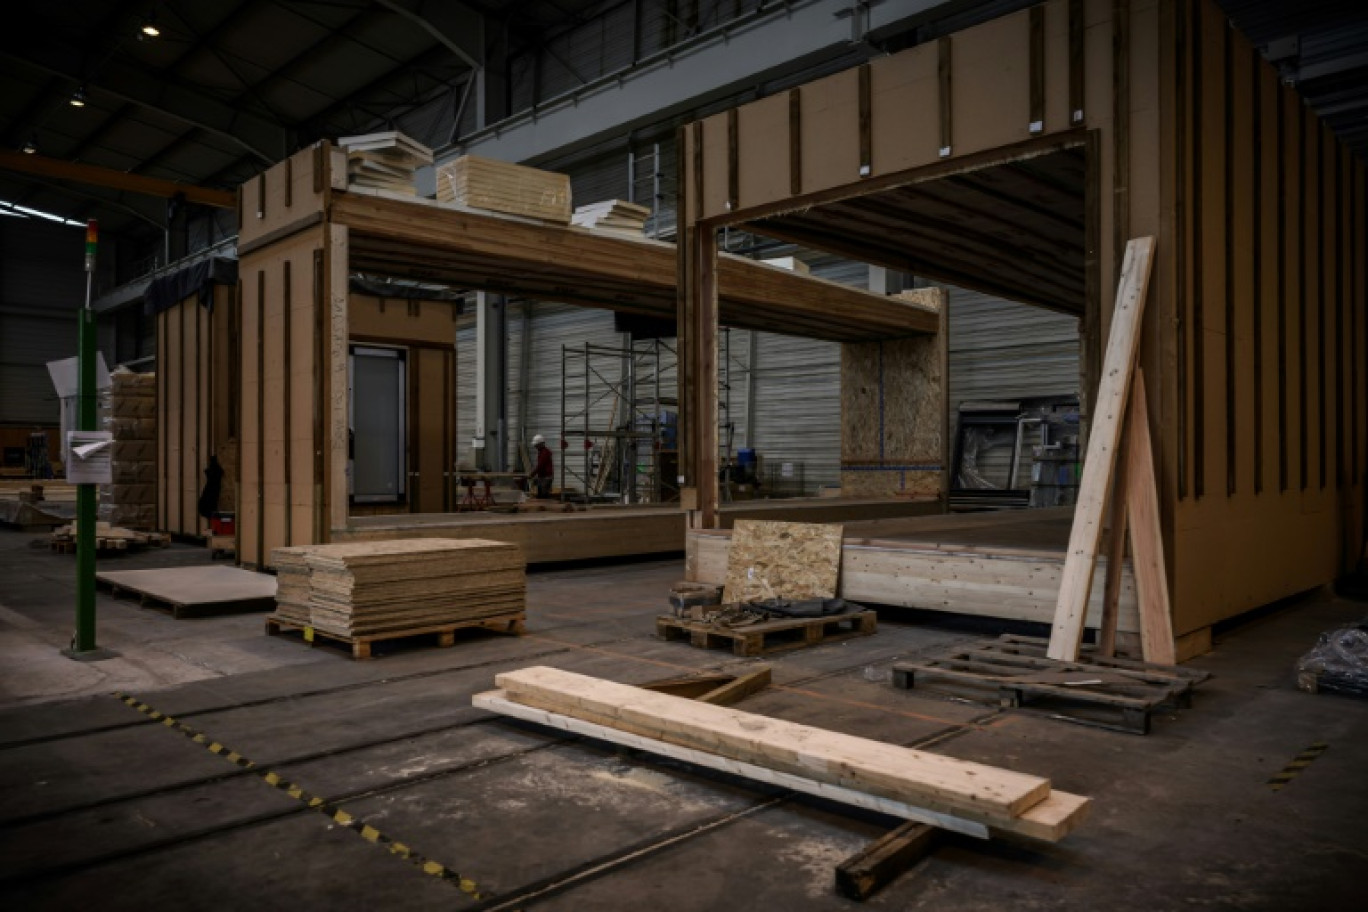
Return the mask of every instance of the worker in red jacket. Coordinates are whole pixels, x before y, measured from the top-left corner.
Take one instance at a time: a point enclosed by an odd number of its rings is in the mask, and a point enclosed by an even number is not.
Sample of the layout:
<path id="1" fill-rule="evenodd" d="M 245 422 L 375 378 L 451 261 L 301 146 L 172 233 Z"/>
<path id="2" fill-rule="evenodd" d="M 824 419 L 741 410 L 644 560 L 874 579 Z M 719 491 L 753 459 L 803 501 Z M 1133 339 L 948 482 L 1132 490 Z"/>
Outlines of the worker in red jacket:
<path id="1" fill-rule="evenodd" d="M 536 453 L 536 462 L 530 478 L 534 485 L 535 496 L 540 499 L 550 499 L 554 473 L 553 457 L 550 450 L 546 445 L 544 435 L 537 434 L 531 439 Z"/>

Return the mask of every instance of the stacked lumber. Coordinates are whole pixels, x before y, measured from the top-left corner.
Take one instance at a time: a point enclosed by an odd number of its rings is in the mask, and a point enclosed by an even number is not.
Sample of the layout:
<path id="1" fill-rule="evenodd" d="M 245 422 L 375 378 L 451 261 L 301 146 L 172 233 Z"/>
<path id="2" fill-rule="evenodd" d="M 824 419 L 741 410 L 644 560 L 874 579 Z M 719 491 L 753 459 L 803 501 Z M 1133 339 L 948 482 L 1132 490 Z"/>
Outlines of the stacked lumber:
<path id="1" fill-rule="evenodd" d="M 390 541 L 344 543 L 276 549 L 271 556 L 280 573 L 277 618 L 301 624 L 305 604 L 309 627 L 345 638 L 459 624 L 484 619 L 523 614 L 525 607 L 525 565 L 520 548 L 515 544 L 475 539 L 409 539 Z"/>
<path id="2" fill-rule="evenodd" d="M 467 207 L 532 218 L 564 225 L 571 223 L 571 187 L 568 175 L 472 156 L 463 156 L 437 168 L 437 200 Z"/>
<path id="3" fill-rule="evenodd" d="M 418 167 L 433 164 L 432 150 L 399 131 L 377 133 L 340 138 L 338 144 L 347 154 L 348 186 L 380 190 L 407 195 L 415 195 L 414 173 Z"/>
<path id="4" fill-rule="evenodd" d="M 943 816 L 945 824 L 987 828 L 1057 842 L 1083 821 L 1090 803 L 1088 798 L 1053 790 L 1048 779 L 668 695 L 548 667 L 533 667 L 496 675 L 497 691 L 476 695 L 474 705 L 527 718 L 544 718 L 548 725 L 568 718 L 594 727 L 601 733 L 619 733 L 635 738 L 634 746 L 665 753 L 673 746 L 699 757 L 735 762 L 741 775 L 771 772 L 893 802 L 914 812 Z"/>
<path id="5" fill-rule="evenodd" d="M 99 515 L 106 523 L 141 530 L 152 530 L 156 520 L 156 374 L 134 372 L 122 367 L 110 373 L 109 415 L 105 423 L 113 438 L 111 449 L 112 484 L 101 486 Z"/>
<path id="6" fill-rule="evenodd" d="M 577 207 L 574 211 L 571 222 L 577 226 L 640 237 L 644 232 L 645 223 L 651 217 L 651 210 L 647 207 L 621 200 L 616 199 Z"/>

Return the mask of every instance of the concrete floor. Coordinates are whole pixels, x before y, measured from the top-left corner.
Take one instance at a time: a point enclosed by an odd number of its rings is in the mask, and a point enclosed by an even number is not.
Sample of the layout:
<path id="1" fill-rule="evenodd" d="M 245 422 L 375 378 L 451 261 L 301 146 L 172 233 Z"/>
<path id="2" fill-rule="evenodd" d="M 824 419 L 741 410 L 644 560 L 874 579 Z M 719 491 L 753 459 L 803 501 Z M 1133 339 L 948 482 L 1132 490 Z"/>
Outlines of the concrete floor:
<path id="1" fill-rule="evenodd" d="M 630 682 L 752 662 L 655 639 L 653 621 L 682 562 L 663 561 L 536 572 L 529 577 L 529 634 L 520 638 L 471 634 L 449 649 L 395 647 L 369 663 L 264 634 L 260 615 L 185 620 L 100 596 L 100 639 L 121 657 L 86 665 L 58 656 L 72 629 L 74 559 L 29 546 L 32 537 L 0 531 L 0 903 L 15 909 L 101 908 L 477 908 L 718 910 L 854 908 L 832 892 L 833 867 L 896 822 L 490 716 L 468 705 L 500 670 L 544 663 Z M 1158 718 L 1145 738 L 890 687 L 890 664 L 977 636 L 948 626 L 916 626 L 885 616 L 877 635 L 774 656 L 775 685 L 740 708 L 1047 776 L 1060 788 L 1094 797 L 1093 817 L 1060 845 L 954 838 L 866 905 L 883 909 L 1320 909 L 1361 907 L 1368 842 L 1368 701 L 1295 691 L 1292 664 L 1324 629 L 1363 617 L 1365 606 L 1317 592 L 1218 637 L 1216 651 L 1193 664 L 1215 672 L 1187 711 Z M 474 882 L 479 902 L 114 699 L 113 690 L 125 690 Z M 101 562 L 102 570 L 204 562 L 201 550 L 175 547 Z M 1331 748 L 1279 793 L 1265 781 L 1316 740 Z"/>

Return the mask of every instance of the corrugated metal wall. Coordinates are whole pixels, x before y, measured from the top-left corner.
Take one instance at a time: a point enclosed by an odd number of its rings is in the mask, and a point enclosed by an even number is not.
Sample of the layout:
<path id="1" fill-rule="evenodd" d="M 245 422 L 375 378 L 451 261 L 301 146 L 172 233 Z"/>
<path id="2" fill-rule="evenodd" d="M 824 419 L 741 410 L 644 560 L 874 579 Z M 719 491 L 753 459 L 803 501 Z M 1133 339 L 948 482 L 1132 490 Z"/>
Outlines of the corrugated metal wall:
<path id="1" fill-rule="evenodd" d="M 48 361 L 74 356 L 77 349 L 76 311 L 84 301 L 83 229 L 35 219 L 5 218 L 0 219 L 0 412 L 0 424 L 58 424 L 60 409 L 45 366 Z"/>
<path id="2" fill-rule="evenodd" d="M 1078 395 L 1079 341 L 1077 318 L 955 287 L 949 287 L 949 400 L 952 420 L 962 402 L 980 400 L 1013 400 L 1026 397 L 1065 395 Z"/>

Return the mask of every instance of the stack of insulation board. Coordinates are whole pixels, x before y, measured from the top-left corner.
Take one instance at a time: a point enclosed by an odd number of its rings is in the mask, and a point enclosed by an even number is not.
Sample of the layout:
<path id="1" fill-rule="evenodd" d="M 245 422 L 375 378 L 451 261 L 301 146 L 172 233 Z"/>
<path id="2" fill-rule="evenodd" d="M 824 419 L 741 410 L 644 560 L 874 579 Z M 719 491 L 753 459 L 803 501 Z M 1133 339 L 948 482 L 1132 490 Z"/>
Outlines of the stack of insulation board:
<path id="1" fill-rule="evenodd" d="M 575 208 L 571 223 L 578 226 L 630 235 L 639 236 L 643 234 L 645 223 L 652 213 L 649 208 L 621 200 L 614 199 Z"/>
<path id="2" fill-rule="evenodd" d="M 339 145 L 348 153 L 348 186 L 380 190 L 414 196 L 414 172 L 419 166 L 432 164 L 433 156 L 430 149 L 398 131 L 385 132 L 340 138 Z"/>
<path id="3" fill-rule="evenodd" d="M 112 484 L 101 486 L 100 519 L 113 525 L 139 530 L 152 530 L 156 521 L 157 435 L 155 374 L 134 372 L 122 367 L 111 373 L 110 416 L 105 419 L 106 428 L 112 433 L 111 458 Z"/>
<path id="4" fill-rule="evenodd" d="M 307 586 L 308 624 L 315 629 L 340 636 L 359 636 L 454 625 L 469 621 L 522 615 L 525 609 L 525 564 L 520 548 L 515 544 L 475 539 L 410 539 L 390 541 L 345 543 L 278 549 L 271 555 L 281 573 L 277 617 L 300 624 L 301 590 Z"/>
<path id="5" fill-rule="evenodd" d="M 571 222 L 571 189 L 568 175 L 472 156 L 463 156 L 437 168 L 437 199 L 442 202 L 452 202 L 465 207 L 521 216 L 566 225 Z"/>

